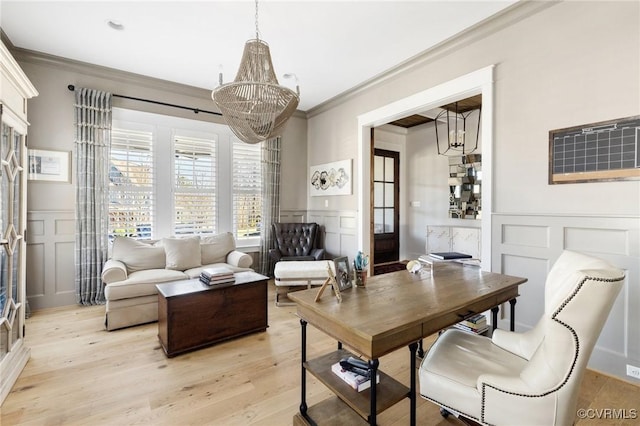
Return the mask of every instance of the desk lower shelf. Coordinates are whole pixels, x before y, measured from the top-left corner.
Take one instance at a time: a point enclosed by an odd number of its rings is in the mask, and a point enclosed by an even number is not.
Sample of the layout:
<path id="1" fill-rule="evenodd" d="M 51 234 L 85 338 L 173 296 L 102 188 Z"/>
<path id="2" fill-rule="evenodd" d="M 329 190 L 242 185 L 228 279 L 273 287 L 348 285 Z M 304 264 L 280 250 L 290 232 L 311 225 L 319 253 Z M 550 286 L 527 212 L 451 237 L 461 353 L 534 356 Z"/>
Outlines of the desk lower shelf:
<path id="1" fill-rule="evenodd" d="M 369 389 L 359 392 L 353 389 L 331 371 L 331 366 L 342 359 L 342 358 L 355 355 L 345 350 L 338 350 L 333 352 L 306 362 L 304 364 L 305 369 L 331 390 L 337 397 L 360 416 L 364 419 L 368 418 L 370 411 L 370 404 L 371 390 Z M 379 370 L 380 381 L 377 385 L 377 402 L 376 413 L 380 413 L 404 399 L 408 397 L 410 389 L 406 386 Z M 311 407 L 308 414 L 313 417 Z"/>

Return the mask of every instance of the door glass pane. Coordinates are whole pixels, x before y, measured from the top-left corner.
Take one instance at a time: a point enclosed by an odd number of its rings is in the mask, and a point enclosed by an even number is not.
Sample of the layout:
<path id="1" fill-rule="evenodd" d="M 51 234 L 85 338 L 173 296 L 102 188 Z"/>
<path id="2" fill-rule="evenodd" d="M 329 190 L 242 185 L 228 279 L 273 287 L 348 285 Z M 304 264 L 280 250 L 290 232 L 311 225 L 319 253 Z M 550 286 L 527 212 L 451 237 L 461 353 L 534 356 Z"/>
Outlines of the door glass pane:
<path id="1" fill-rule="evenodd" d="M 384 196 L 384 207 L 394 207 L 394 184 L 392 183 L 385 183 Z"/>
<path id="2" fill-rule="evenodd" d="M 382 181 L 384 176 L 384 157 L 378 156 L 374 156 L 374 180 L 377 181 Z"/>
<path id="3" fill-rule="evenodd" d="M 384 216 L 385 231 L 386 233 L 390 233 L 394 232 L 394 210 L 392 209 L 384 209 Z"/>
<path id="4" fill-rule="evenodd" d="M 380 182 L 374 182 L 374 207 L 384 207 L 385 198 L 384 197 L 384 184 Z"/>
<path id="5" fill-rule="evenodd" d="M 394 182 L 394 159 L 389 157 L 385 157 L 384 178 L 385 181 L 390 182 Z"/>
<path id="6" fill-rule="evenodd" d="M 384 220 L 383 209 L 375 209 L 374 212 L 374 233 L 379 234 L 384 232 Z"/>

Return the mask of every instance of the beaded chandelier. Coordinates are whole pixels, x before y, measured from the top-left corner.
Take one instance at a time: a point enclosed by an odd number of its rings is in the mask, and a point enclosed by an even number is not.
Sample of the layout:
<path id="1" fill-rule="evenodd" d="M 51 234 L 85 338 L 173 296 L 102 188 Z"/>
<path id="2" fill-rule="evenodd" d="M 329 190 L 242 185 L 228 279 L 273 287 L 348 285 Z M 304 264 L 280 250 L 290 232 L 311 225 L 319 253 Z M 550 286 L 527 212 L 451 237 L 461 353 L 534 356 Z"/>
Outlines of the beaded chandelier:
<path id="1" fill-rule="evenodd" d="M 226 84 L 222 84 L 222 72 L 219 76 L 220 86 L 213 90 L 212 97 L 220 110 L 224 119 L 239 139 L 246 143 L 253 144 L 281 135 L 289 118 L 295 111 L 299 102 L 299 87 L 296 85 L 296 92 L 286 87 L 279 85 L 274 71 L 268 44 L 259 38 L 258 23 L 258 4 L 256 0 L 256 38 L 246 42 L 240 66 L 234 81 Z"/>

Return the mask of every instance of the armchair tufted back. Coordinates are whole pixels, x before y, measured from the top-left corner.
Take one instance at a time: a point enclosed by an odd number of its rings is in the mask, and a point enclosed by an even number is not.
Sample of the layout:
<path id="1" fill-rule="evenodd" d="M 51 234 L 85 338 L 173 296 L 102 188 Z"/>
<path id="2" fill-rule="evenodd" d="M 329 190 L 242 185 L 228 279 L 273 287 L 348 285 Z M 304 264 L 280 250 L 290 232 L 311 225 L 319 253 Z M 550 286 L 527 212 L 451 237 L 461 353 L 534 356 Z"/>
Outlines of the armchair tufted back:
<path id="1" fill-rule="evenodd" d="M 311 256 L 312 249 L 317 248 L 317 242 L 319 235 L 319 225 L 316 223 L 273 223 L 274 240 L 277 249 L 283 257 Z"/>

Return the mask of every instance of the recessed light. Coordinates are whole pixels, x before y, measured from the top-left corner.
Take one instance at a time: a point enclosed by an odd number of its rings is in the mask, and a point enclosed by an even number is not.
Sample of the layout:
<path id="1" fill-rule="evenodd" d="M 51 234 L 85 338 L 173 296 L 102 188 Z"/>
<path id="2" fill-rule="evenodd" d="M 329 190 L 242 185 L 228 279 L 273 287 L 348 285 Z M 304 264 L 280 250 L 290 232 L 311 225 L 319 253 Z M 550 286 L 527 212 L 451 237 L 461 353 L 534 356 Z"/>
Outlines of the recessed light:
<path id="1" fill-rule="evenodd" d="M 119 31 L 124 30 L 124 26 L 120 21 L 114 20 L 108 20 L 107 23 L 108 26 L 113 29 Z"/>

